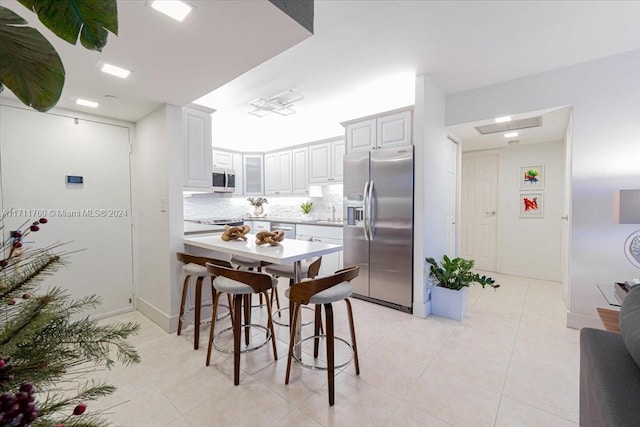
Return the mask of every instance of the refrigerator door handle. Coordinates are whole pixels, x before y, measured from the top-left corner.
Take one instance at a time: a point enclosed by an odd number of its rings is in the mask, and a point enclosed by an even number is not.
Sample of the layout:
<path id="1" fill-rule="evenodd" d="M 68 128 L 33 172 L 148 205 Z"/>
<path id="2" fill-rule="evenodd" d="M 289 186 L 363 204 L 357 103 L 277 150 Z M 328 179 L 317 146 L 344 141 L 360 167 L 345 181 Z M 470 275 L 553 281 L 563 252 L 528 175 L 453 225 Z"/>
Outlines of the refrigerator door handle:
<path id="1" fill-rule="evenodd" d="M 367 211 L 366 216 L 366 220 L 369 236 L 369 240 L 374 240 L 374 234 L 372 222 L 372 201 L 374 186 L 373 179 L 369 183 L 367 202 L 367 206 L 366 207 Z"/>
<path id="2" fill-rule="evenodd" d="M 369 183 L 369 181 L 366 181 L 364 186 L 363 195 L 363 203 L 364 219 L 363 229 L 365 237 L 365 238 L 368 242 L 370 239 L 368 225 L 368 216 L 367 212 L 368 208 Z"/>

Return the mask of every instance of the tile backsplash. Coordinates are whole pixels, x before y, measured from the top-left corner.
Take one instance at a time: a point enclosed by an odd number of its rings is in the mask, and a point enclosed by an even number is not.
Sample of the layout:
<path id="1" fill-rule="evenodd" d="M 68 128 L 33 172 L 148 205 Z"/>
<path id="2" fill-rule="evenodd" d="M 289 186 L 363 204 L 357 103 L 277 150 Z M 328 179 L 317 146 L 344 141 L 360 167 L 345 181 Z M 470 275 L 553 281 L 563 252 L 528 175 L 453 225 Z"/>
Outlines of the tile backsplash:
<path id="1" fill-rule="evenodd" d="M 310 200 L 314 203 L 310 216 L 319 219 L 332 218 L 332 206 L 336 207 L 335 218 L 343 218 L 343 193 L 341 184 L 323 185 L 323 197 L 305 197 L 289 196 L 285 197 L 267 196 L 268 203 L 263 205 L 268 217 L 302 217 L 301 203 Z M 184 220 L 193 220 L 215 218 L 224 218 L 245 217 L 249 213 L 254 211 L 245 196 L 227 196 L 220 194 L 208 193 L 184 194 Z"/>

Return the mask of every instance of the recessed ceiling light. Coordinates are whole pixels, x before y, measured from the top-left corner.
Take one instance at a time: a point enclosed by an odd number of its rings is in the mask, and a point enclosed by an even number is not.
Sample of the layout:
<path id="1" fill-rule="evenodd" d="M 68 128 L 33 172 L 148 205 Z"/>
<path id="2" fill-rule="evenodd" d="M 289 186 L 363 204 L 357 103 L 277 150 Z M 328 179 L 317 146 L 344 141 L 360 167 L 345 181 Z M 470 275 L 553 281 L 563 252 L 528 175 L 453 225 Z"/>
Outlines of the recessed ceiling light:
<path id="1" fill-rule="evenodd" d="M 512 120 L 511 116 L 504 116 L 500 117 L 497 117 L 494 119 L 495 123 L 503 123 L 508 122 Z"/>
<path id="2" fill-rule="evenodd" d="M 185 3 L 179 0 L 156 0 L 151 2 L 151 7 L 168 16 L 180 22 L 184 20 L 187 15 L 192 11 L 192 7 Z"/>
<path id="3" fill-rule="evenodd" d="M 508 132 L 510 133 L 505 133 L 504 136 L 506 138 L 511 138 L 516 137 L 518 136 L 518 132 Z"/>
<path id="4" fill-rule="evenodd" d="M 96 108 L 100 105 L 98 104 L 100 103 L 92 101 L 78 98 L 75 102 L 79 105 L 88 107 L 92 108 Z"/>
<path id="5" fill-rule="evenodd" d="M 106 73 L 112 75 L 116 76 L 120 78 L 126 78 L 130 75 L 131 71 L 123 68 L 106 63 L 104 63 L 100 68 L 101 71 Z"/>

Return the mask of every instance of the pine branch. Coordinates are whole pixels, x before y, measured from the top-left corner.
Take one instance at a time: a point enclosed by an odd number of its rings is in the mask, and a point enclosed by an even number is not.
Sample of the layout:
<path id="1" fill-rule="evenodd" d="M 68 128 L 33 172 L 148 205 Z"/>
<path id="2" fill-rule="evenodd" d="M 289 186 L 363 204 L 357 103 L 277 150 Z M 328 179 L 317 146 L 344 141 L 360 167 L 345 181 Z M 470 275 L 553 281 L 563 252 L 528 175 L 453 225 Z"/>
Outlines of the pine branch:
<path id="1" fill-rule="evenodd" d="M 44 253 L 34 259 L 27 262 L 20 263 L 20 267 L 22 271 L 16 274 L 7 274 L 7 270 L 4 270 L 2 275 L 0 275 L 0 304 L 9 302 L 12 298 L 21 297 L 23 293 L 33 289 L 47 277 L 51 275 L 61 267 L 64 263 L 60 256 L 49 253 Z"/>

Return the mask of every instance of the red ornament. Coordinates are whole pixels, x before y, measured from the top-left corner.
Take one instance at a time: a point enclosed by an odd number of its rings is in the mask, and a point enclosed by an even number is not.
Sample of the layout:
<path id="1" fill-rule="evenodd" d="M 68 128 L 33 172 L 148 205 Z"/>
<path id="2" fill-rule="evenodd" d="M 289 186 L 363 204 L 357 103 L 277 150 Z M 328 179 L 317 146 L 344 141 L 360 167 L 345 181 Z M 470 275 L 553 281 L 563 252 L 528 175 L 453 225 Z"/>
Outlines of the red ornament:
<path id="1" fill-rule="evenodd" d="M 45 224 L 49 221 L 45 218 L 40 218 L 39 221 L 40 224 Z"/>
<path id="2" fill-rule="evenodd" d="M 22 237 L 22 235 L 21 231 L 17 230 L 10 232 L 10 237 L 18 239 L 21 237 Z"/>
<path id="3" fill-rule="evenodd" d="M 22 298 L 26 300 L 31 298 L 31 294 L 30 293 L 26 293 L 22 295 Z"/>
<path id="4" fill-rule="evenodd" d="M 41 229 L 37 226 L 39 225 L 33 225 L 29 227 L 32 232 L 36 232 L 40 230 Z"/>
<path id="5" fill-rule="evenodd" d="M 76 415 L 80 415 L 84 413 L 86 411 L 87 405 L 83 403 L 79 403 L 74 409 L 73 414 Z"/>
<path id="6" fill-rule="evenodd" d="M 0 267 L 6 267 L 8 265 L 8 261 L 5 259 L 3 260 L 1 260 L 0 263 Z"/>
<path id="7" fill-rule="evenodd" d="M 16 300 L 15 298 L 11 298 L 13 299 L 9 300 L 8 305 L 15 305 L 17 301 Z"/>
<path id="8" fill-rule="evenodd" d="M 4 368 L 6 364 L 6 362 L 2 359 L 0 359 L 0 370 Z"/>
<path id="9" fill-rule="evenodd" d="M 21 242 L 19 241 L 17 241 L 13 243 L 13 247 L 16 248 L 21 248 L 23 246 Z"/>

